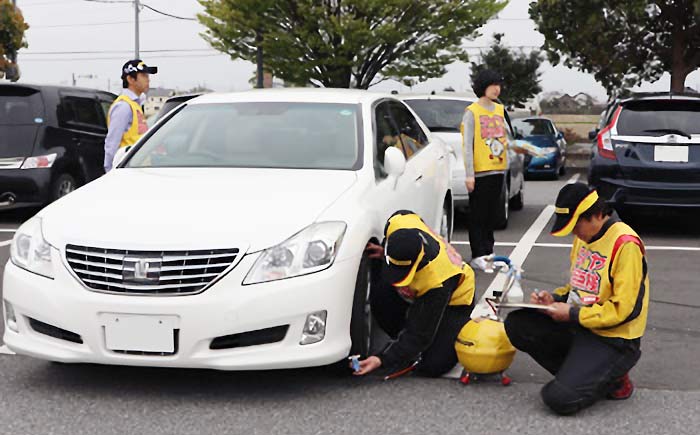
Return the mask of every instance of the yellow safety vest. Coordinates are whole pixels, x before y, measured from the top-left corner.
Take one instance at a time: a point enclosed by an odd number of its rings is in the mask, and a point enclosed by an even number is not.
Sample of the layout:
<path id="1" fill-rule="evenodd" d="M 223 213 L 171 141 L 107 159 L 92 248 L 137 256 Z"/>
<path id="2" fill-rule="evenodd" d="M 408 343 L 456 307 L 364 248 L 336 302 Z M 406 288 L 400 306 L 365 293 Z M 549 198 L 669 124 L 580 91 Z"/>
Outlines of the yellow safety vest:
<path id="1" fill-rule="evenodd" d="M 148 128 L 141 106 L 126 95 L 120 95 L 112 104 L 108 112 L 107 121 L 109 126 L 111 112 L 115 104 L 121 101 L 126 102 L 131 107 L 132 113 L 132 122 L 128 130 L 123 135 L 119 147 L 123 147 L 132 145 L 138 141 L 141 136 L 147 132 Z"/>
<path id="2" fill-rule="evenodd" d="M 475 102 L 466 108 L 474 117 L 474 128 L 473 151 L 474 169 L 475 173 L 491 171 L 502 171 L 506 170 L 508 165 L 507 154 L 508 143 L 503 105 L 494 103 L 495 107 L 494 111 L 489 111 L 479 104 Z M 464 144 L 464 146 L 469 146 L 469 144 Z"/>
<path id="3" fill-rule="evenodd" d="M 470 305 L 474 297 L 475 285 L 474 272 L 467 263 L 460 267 L 452 263 L 448 256 L 446 246 L 440 239 L 435 237 L 432 231 L 419 216 L 413 213 L 407 214 L 396 214 L 389 219 L 385 232 L 387 239 L 395 230 L 410 228 L 418 229 L 426 235 L 439 244 L 439 252 L 434 258 L 430 259 L 426 265 L 417 269 L 414 279 L 408 286 L 419 298 L 432 289 L 440 287 L 444 281 L 456 275 L 462 275 L 461 282 L 452 294 L 449 305 Z"/>
<path id="4" fill-rule="evenodd" d="M 633 339 L 641 337 L 644 333 L 646 325 L 649 301 L 649 280 L 644 247 L 638 235 L 624 222 L 615 222 L 605 232 L 601 238 L 589 244 L 575 237 L 571 253 L 571 271 L 570 282 L 565 286 L 557 289 L 553 292 L 562 297 L 567 296 L 568 302 L 577 307 L 578 318 L 573 320 L 600 336 Z"/>

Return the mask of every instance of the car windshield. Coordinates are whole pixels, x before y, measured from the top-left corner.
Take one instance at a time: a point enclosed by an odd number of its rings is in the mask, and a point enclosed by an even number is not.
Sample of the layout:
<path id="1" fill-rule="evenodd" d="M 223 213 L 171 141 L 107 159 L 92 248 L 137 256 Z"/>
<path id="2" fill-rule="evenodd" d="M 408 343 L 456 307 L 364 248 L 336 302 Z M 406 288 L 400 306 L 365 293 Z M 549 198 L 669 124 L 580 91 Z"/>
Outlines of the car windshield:
<path id="1" fill-rule="evenodd" d="M 126 167 L 227 167 L 329 169 L 354 170 L 360 168 L 362 163 L 359 136 L 360 114 L 359 105 L 326 103 L 270 102 L 247 102 L 243 103 L 199 104 L 185 106 L 147 138 L 127 163 Z"/>
<path id="2" fill-rule="evenodd" d="M 617 131 L 619 135 L 640 136 L 660 136 L 668 134 L 693 135 L 700 134 L 700 101 L 676 100 L 648 100 L 630 102 L 624 105 L 619 117 L 617 125 Z"/>
<path id="3" fill-rule="evenodd" d="M 0 125 L 29 125 L 42 122 L 43 104 L 41 94 L 36 90 L 28 88 L 16 86 L 4 86 L 0 88 Z"/>
<path id="4" fill-rule="evenodd" d="M 554 136 L 554 131 L 550 121 L 545 119 L 520 119 L 518 120 L 513 120 L 512 124 L 524 137 L 531 136 Z"/>
<path id="5" fill-rule="evenodd" d="M 430 130 L 434 132 L 459 132 L 465 109 L 472 102 L 460 100 L 426 99 L 411 99 L 405 101 L 418 115 Z"/>

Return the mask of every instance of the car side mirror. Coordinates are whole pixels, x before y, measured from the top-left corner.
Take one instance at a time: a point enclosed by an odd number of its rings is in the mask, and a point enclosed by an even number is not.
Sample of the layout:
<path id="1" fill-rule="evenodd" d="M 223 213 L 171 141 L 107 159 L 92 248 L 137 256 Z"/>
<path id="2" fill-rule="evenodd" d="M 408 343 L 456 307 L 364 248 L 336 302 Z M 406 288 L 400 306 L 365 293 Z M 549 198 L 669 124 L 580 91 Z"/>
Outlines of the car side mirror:
<path id="1" fill-rule="evenodd" d="M 124 147 L 120 147 L 115 154 L 115 155 L 112 162 L 112 167 L 113 169 L 117 167 L 124 159 L 128 153 L 128 152 L 131 148 L 131 146 L 126 146 Z"/>
<path id="2" fill-rule="evenodd" d="M 589 131 L 588 136 L 589 140 L 595 140 L 596 136 L 597 137 L 599 131 L 596 127 L 596 129 Z"/>
<path id="3" fill-rule="evenodd" d="M 386 149 L 384 156 L 384 165 L 386 172 L 389 176 L 399 177 L 405 172 L 406 162 L 405 156 L 398 148 L 394 147 L 390 147 Z"/>
<path id="4" fill-rule="evenodd" d="M 557 135 L 557 139 L 560 140 L 564 139 L 564 134 L 562 132 L 558 132 Z"/>

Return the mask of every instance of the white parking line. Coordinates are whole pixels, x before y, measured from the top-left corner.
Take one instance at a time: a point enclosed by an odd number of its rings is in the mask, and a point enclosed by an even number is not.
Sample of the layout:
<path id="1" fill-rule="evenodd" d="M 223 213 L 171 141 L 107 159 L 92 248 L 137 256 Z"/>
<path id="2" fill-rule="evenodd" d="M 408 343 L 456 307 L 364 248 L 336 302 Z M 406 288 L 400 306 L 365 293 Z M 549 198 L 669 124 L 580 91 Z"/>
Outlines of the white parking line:
<path id="1" fill-rule="evenodd" d="M 9 355 L 16 355 L 14 352 L 9 349 L 6 345 L 2 345 L 1 347 L 0 345 L 0 354 Z"/>
<path id="2" fill-rule="evenodd" d="M 0 247 L 6 246 L 11 244 L 12 240 L 8 240 L 6 241 L 1 241 L 0 243 Z"/>
<path id="3" fill-rule="evenodd" d="M 649 245 L 644 247 L 646 251 L 683 251 L 696 252 L 700 251 L 700 247 L 672 246 L 663 246 Z M 571 248 L 573 244 L 559 243 L 535 243 L 533 247 L 563 248 Z M 517 246 L 517 243 L 513 242 L 496 242 L 494 246 L 509 247 Z M 456 245 L 470 245 L 469 241 L 453 241 L 449 244 Z"/>
<path id="4" fill-rule="evenodd" d="M 16 229 L 6 229 L 0 228 L 0 232 L 4 232 L 15 233 L 16 231 Z"/>

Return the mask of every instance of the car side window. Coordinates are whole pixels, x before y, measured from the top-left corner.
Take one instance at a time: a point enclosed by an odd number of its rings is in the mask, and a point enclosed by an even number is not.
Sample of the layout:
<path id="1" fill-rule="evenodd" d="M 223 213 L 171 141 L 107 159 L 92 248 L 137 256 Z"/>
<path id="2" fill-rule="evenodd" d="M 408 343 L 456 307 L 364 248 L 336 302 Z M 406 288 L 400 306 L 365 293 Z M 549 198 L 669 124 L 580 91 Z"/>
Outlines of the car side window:
<path id="1" fill-rule="evenodd" d="M 100 103 L 94 98 L 74 96 L 62 96 L 61 101 L 61 121 L 64 126 L 70 128 L 82 129 L 94 132 L 105 132 L 106 126 L 104 111 Z"/>
<path id="2" fill-rule="evenodd" d="M 402 103 L 396 102 L 390 102 L 392 116 L 395 120 L 400 132 L 400 137 L 407 159 L 409 159 L 428 144 L 428 138 L 413 115 Z"/>
<path id="3" fill-rule="evenodd" d="M 387 174 L 384 168 L 384 156 L 386 149 L 392 146 L 396 147 L 405 153 L 400 138 L 400 133 L 391 115 L 389 102 L 382 102 L 375 107 L 374 116 L 375 143 L 374 150 L 374 160 L 375 178 L 380 179 L 387 178 Z"/>

